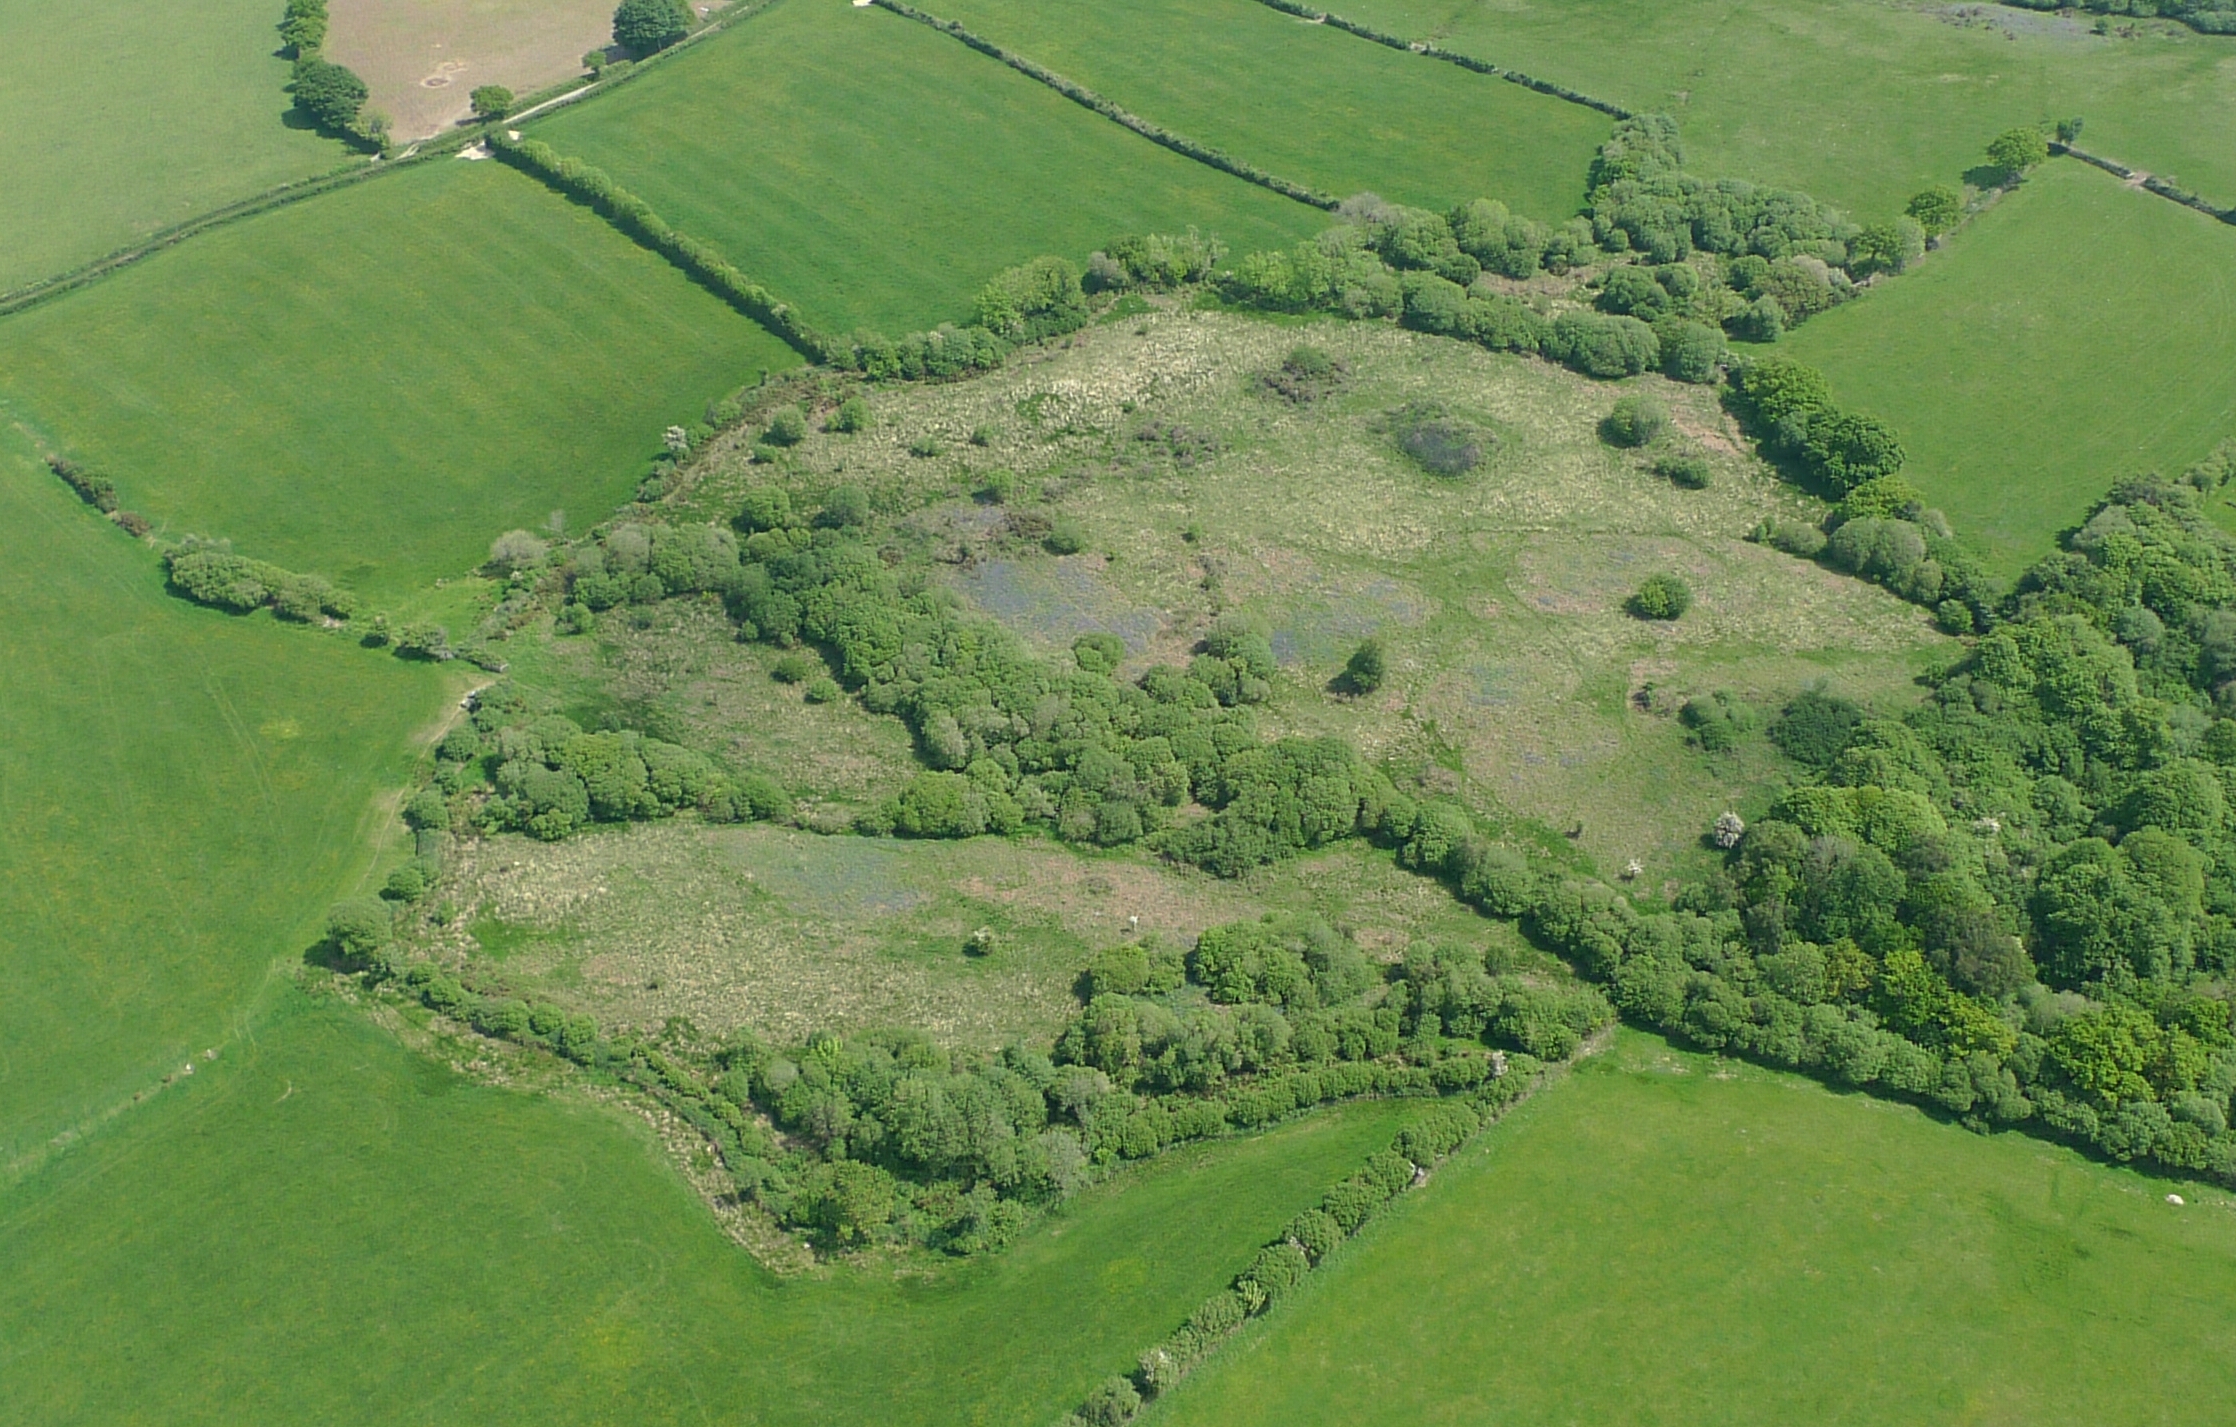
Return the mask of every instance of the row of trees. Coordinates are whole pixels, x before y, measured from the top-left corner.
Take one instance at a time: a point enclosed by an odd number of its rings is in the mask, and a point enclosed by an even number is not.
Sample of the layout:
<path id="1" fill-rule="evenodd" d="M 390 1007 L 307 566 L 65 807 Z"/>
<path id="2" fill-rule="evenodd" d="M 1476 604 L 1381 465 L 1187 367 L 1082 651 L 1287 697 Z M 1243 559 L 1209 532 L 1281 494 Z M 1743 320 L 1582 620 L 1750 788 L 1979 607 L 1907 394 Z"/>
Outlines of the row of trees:
<path id="1" fill-rule="evenodd" d="M 288 0 L 279 27 L 284 49 L 294 61 L 290 87 L 296 109 L 321 129 L 378 146 L 385 142 L 391 123 L 386 115 L 365 109 L 370 90 L 353 70 L 324 58 L 323 48 L 330 25 L 326 0 Z"/>

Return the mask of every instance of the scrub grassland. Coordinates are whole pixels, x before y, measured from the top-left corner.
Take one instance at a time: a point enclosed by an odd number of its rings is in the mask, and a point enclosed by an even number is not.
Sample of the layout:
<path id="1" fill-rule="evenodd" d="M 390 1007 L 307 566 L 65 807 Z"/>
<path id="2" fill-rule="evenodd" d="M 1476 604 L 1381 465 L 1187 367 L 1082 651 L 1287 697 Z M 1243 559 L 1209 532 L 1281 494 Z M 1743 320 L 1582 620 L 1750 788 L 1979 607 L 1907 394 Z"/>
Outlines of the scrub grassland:
<path id="1" fill-rule="evenodd" d="M 1100 6 L 1072 0 L 945 0 L 928 8 L 1103 95 L 1142 117 L 1339 198 L 1368 189 L 1387 199 L 1440 211 L 1485 193 L 1540 221 L 1559 223 L 1582 206 L 1585 171 L 1610 122 L 1603 114 L 1452 66 L 1433 65 L 1245 0 Z"/>
<path id="2" fill-rule="evenodd" d="M 1241 250 L 1285 245 L 1323 225 L 1325 215 L 1154 145 L 942 34 L 879 8 L 782 3 L 605 97 L 530 123 L 525 134 L 602 169 L 681 231 L 721 249 L 729 260 L 830 331 L 872 326 L 893 335 L 968 318 L 972 298 L 995 272 L 1044 253 L 1085 254 L 1119 234 L 1199 228 Z"/>
<path id="3" fill-rule="evenodd" d="M 642 1128 L 604 1107 L 477 1084 L 405 1048 L 355 1010 L 288 992 L 252 1036 L 80 1151 L 14 1188 L 0 1213 L 0 1321 L 10 1325 L 0 1418 L 43 1423 L 462 1420 L 501 1423 L 720 1421 L 973 1423 L 1050 1421 L 1233 1274 L 1278 1227 L 1387 1139 L 1405 1107 L 1375 1102 L 1331 1111 L 1257 1136 L 1180 1151 L 1087 1191 L 996 1258 L 906 1269 L 878 1258 L 779 1281 L 731 1244 Z"/>
<path id="4" fill-rule="evenodd" d="M 2112 482 L 2147 471 L 2176 472 L 2207 454 L 2236 424 L 2236 229 L 2129 187 L 2093 168 L 2064 160 L 2046 166 L 1911 273 L 1802 328 L 1782 348 L 1824 370 L 1843 402 L 1893 422 L 1911 454 L 1905 474 L 2006 574 L 2039 558 L 2058 530 L 2079 522 Z"/>
<path id="5" fill-rule="evenodd" d="M 2236 150 L 2225 139 L 2236 126 L 2236 37 L 2202 35 L 2171 22 L 2108 22 L 2131 36 L 2091 34 L 2092 20 L 1992 6 L 1942 6 L 1862 0 L 1691 0 L 1681 5 L 1632 0 L 1348 0 L 1332 8 L 1352 20 L 1565 84 L 1640 112 L 1668 112 L 1680 122 L 1696 171 L 1803 189 L 1870 222 L 1897 213 L 1911 193 L 1979 166 L 1981 146 L 2010 126 L 2078 115 L 2087 120 L 2082 145 L 2236 205 Z"/>
<path id="6" fill-rule="evenodd" d="M 228 1042 L 274 960 L 298 957 L 316 938 L 320 905 L 351 889 L 374 838 L 393 835 L 373 800 L 408 776 L 413 731 L 429 723 L 449 682 L 434 671 L 275 626 L 195 608 L 165 593 L 153 558 L 78 502 L 7 431 L 0 447 L 0 527 L 10 531 L 11 556 L 0 576 L 0 656 L 10 674 L 0 685 L 0 817 L 12 831 L 0 845 L 0 970 L 10 985 L 0 1016 L 0 1183 L 49 1137 L 122 1106 L 202 1050 Z"/>
<path id="7" fill-rule="evenodd" d="M 1251 170 L 1353 202 L 1333 214 L 1153 142 L 940 30 L 864 0 L 779 0 L 464 159 L 423 157 L 203 232 L 0 320 L 0 1319 L 0 1422 L 1010 1424 L 2215 1422 L 2235 1391 L 2236 553 L 2236 466 L 2206 453 L 2236 430 L 2236 231 L 2017 137 L 2008 173 L 1981 162 L 2012 125 L 2085 119 L 2080 145 L 2236 203 L 2236 36 L 1914 0 L 1340 0 L 1341 13 L 1637 110 L 1628 121 L 1246 0 L 922 0 L 927 9 Z M 183 9 L 0 15 L 0 292 L 345 157 L 287 113 L 277 0 L 210 0 Z M 329 52 L 445 126 L 475 85 L 561 70 L 612 32 L 611 0 L 333 0 Z M 1940 243 L 1897 213 L 1927 183 L 1962 184 Z M 1691 185 L 1729 177 L 1804 189 L 1827 206 Z"/>
<path id="8" fill-rule="evenodd" d="M 2019 1137 L 1958 1134 L 1910 1109 L 1831 1093 L 1811 1083 L 1675 1050 L 1654 1037 L 1624 1032 L 1605 1053 L 1485 1135 L 1391 1216 L 1348 1246 L 1313 1283 L 1143 1419 L 1156 1424 L 1544 1422 L 1582 1420 L 1863 1423 L 1939 1421 L 2205 1424 L 2221 1420 L 2233 1373 L 2220 1345 L 2236 1327 L 2236 1206 L 2224 1191 L 2143 1179 Z M 2147 1391 L 2135 1369 L 2153 1363 Z"/>
<path id="9" fill-rule="evenodd" d="M 625 499 L 668 424 L 695 421 L 710 399 L 800 359 L 778 340 L 593 215 L 498 164 L 445 161 L 243 220 L 0 324 L 0 406 L 49 446 L 111 476 L 122 501 L 174 538 L 185 531 L 232 539 L 242 552 L 389 599 L 477 564 L 496 530 L 541 524 L 555 507 L 596 516 Z"/>
<path id="10" fill-rule="evenodd" d="M 185 5 L 62 5 L 24 0 L 0 8 L 0 239 L 0 293 L 74 267 L 198 213 L 340 165 L 350 157 L 338 142 L 287 124 L 289 63 L 277 56 L 279 6 L 268 0 L 201 0 Z"/>
<path id="11" fill-rule="evenodd" d="M 1340 735 L 1377 758 L 1424 766 L 1493 816 L 1558 831 L 1609 874 L 1638 858 L 1645 889 L 1694 866 L 1701 830 L 1780 766 L 1762 739 L 1705 754 L 1676 714 L 1687 699 L 1728 691 L 1767 716 L 1814 682 L 1894 711 L 1916 700 L 1913 677 L 1954 647 L 1889 594 L 1746 540 L 1762 518 L 1803 505 L 1749 454 L 1707 391 L 1650 377 L 1598 383 L 1542 363 L 1376 324 L 1281 326 L 1226 314 L 1168 311 L 1104 324 L 1049 352 L 968 383 L 898 390 L 874 399 L 875 428 L 860 435 L 813 433 L 775 469 L 749 463 L 743 443 L 715 452 L 689 498 L 707 516 L 734 508 L 747 489 L 779 480 L 807 510 L 831 487 L 853 484 L 897 514 L 902 547 L 923 552 L 949 589 L 1054 658 L 1090 631 L 1118 635 L 1135 673 L 1154 662 L 1181 662 L 1217 613 L 1262 620 L 1280 671 L 1259 720 L 1267 734 Z M 1437 475 L 1407 455 L 1400 441 L 1426 409 L 1439 408 L 1479 461 L 1462 475 Z M 1616 401 L 1634 391 L 1667 401 L 1674 426 L 1647 451 L 1613 449 L 1598 432 Z M 1342 365 L 1334 391 L 1300 405 L 1266 385 L 1300 344 Z M 1698 600 L 1683 622 L 1640 621 L 1623 604 L 1643 578 L 1681 571 Z M 1390 672 L 1373 695 L 1344 695 L 1338 676 L 1359 641 L 1383 639 Z M 1658 458 L 1694 451 L 1713 468 L 1707 489 L 1685 490 L 1648 469 Z M 1077 553 L 1056 557 L 1015 535 L 1061 522 L 1077 536 Z"/>

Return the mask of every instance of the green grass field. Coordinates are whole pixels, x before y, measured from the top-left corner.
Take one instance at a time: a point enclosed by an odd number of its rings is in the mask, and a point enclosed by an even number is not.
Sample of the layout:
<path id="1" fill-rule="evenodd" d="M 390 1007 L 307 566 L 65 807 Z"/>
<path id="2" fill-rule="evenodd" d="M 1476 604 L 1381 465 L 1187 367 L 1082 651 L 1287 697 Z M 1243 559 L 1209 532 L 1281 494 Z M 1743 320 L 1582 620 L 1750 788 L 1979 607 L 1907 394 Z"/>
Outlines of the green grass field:
<path id="1" fill-rule="evenodd" d="M 401 1047 L 355 1012 L 287 994 L 274 1016 L 224 1057 L 0 1201 L 0 1419 L 38 1423 L 357 1422 L 1038 1424 L 1054 1418 L 1222 1283 L 1289 1217 L 1385 1142 L 1407 1107 L 1385 1101 L 1334 1111 L 1256 1137 L 1179 1151 L 1088 1193 L 998 1257 L 901 1272 L 877 1262 L 778 1281 L 732 1244 L 646 1136 L 622 1113 L 476 1085 Z"/>
<path id="2" fill-rule="evenodd" d="M 2027 1423 L 2176 1424 L 2223 1422 L 2236 1370 L 2224 1348 L 2236 1326 L 2236 1208 L 2225 1191 L 2149 1180 L 2013 1134 L 1980 1140 L 1899 1105 L 1831 1093 L 1806 1081 L 1677 1053 L 1656 1038 L 1625 1032 L 1612 1049 L 1486 1135 L 1146 1419 L 1160 1427 L 1206 1424 L 1585 1422 L 1768 1424 Z M 2168 1189 L 2184 1191 L 2187 1208 L 2162 1202 Z"/>
<path id="3" fill-rule="evenodd" d="M 0 527 L 10 531 L 10 557 L 0 569 L 0 659 L 10 674 L 0 685 L 0 822 L 0 980 L 0 1173 L 52 1135 L 118 1104 L 232 1033 L 235 1015 L 277 957 L 298 954 L 316 937 L 319 913 L 363 867 L 375 793 L 404 782 L 410 733 L 435 714 L 448 680 L 331 638 L 197 609 L 165 593 L 154 554 L 98 518 L 31 458 L 14 432 L 0 431 Z"/>
<path id="4" fill-rule="evenodd" d="M 1907 475 L 2006 573 L 2049 551 L 2056 531 L 2083 518 L 2090 503 L 2119 479 L 2150 469 L 2176 473 L 2236 430 L 2236 230 L 2123 185 L 2097 170 L 2064 160 L 2050 165 L 1913 272 L 1803 328 L 1780 348 L 1825 369 L 1841 402 L 1892 421 L 1910 453 Z"/>
<path id="5" fill-rule="evenodd" d="M 1285 244 L 1325 225 L 1325 215 L 1155 146 L 943 35 L 882 9 L 789 2 L 751 19 L 621 90 L 530 124 L 529 134 L 605 169 L 683 231 L 718 245 L 740 267 L 830 329 L 871 326 L 895 335 L 969 317 L 972 298 L 992 273 L 1039 254 L 1060 253 L 1077 262 L 1113 236 L 1196 225 L 1242 250 Z"/>
<path id="6" fill-rule="evenodd" d="M 289 64 L 276 56 L 279 9 L 267 0 L 201 0 L 189 5 L 82 5 L 50 0 L 15 0 L 0 8 L 0 236 L 0 292 L 15 288 L 110 252 L 162 226 L 348 161 L 342 144 L 287 125 Z"/>
<path id="7" fill-rule="evenodd" d="M 1927 6 L 1862 0 L 1346 0 L 1335 9 L 1350 18 L 1557 81 L 1635 109 L 1666 111 L 1679 118 L 1696 172 L 1804 188 L 1868 220 L 1896 212 L 1911 192 L 1982 164 L 1984 145 L 2002 129 L 2047 118 L 2085 117 L 2084 146 L 2140 167 L 2173 174 L 2226 206 L 2236 198 L 2236 38 L 2203 36 L 2176 26 L 2127 40 L 2090 35 L 2090 22 L 1982 5 L 1972 26 Z"/>
<path id="8" fill-rule="evenodd" d="M 1603 115 L 1499 81 L 1361 42 L 1339 31 L 1304 23 L 1249 0 L 1155 0 L 1111 7 L 1074 0 L 941 0 L 934 11 L 1080 82 L 1138 114 L 1292 179 L 1339 196 L 1370 189 L 1391 200 L 1443 210 L 1470 197 L 1493 196 L 1538 219 L 1559 222 L 1581 208 L 1588 164 L 1611 124 Z"/>
<path id="9" fill-rule="evenodd" d="M 626 498 L 666 424 L 697 421 L 707 400 L 799 359 L 786 346 L 589 213 L 501 165 L 447 160 L 275 211 L 199 237 L 112 278 L 0 322 L 0 409 L 60 449 L 110 471 L 124 501 L 170 531 L 229 536 L 244 553 L 332 576 L 383 600 L 478 563 L 501 530 L 540 524 L 555 506 L 589 524 Z"/>

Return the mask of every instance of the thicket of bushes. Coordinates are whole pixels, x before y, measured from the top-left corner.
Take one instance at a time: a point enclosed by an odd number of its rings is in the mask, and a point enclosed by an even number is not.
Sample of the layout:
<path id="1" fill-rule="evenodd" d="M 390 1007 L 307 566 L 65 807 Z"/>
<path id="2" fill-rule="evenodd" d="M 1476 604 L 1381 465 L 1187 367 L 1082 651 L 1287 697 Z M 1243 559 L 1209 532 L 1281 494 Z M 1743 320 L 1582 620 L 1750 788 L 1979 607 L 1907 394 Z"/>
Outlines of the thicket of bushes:
<path id="1" fill-rule="evenodd" d="M 355 596 L 318 576 L 294 573 L 272 564 L 231 553 L 225 544 L 204 542 L 190 535 L 185 541 L 164 551 L 163 560 L 170 584 L 177 593 L 196 602 L 237 613 L 268 607 L 281 617 L 306 622 L 323 616 L 346 621 L 356 613 Z"/>

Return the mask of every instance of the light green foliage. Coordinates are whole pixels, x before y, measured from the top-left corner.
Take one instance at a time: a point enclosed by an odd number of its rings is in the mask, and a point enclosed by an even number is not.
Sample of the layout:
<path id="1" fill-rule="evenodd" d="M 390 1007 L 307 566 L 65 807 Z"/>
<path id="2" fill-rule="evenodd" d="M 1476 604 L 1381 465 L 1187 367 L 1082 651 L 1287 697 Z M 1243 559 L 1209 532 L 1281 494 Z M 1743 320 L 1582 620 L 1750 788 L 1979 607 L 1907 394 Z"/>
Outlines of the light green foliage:
<path id="1" fill-rule="evenodd" d="M 750 365 L 792 366 L 791 352 L 598 219 L 495 163 L 425 166 L 215 231 L 91 287 L 0 323 L 0 400 L 114 477 L 125 502 L 170 529 L 221 533 L 262 560 L 312 572 L 380 600 L 479 564 L 495 531 L 540 524 L 553 506 L 605 510 L 624 496 L 657 433 Z"/>
<path id="2" fill-rule="evenodd" d="M 2016 180 L 2032 168 L 2046 161 L 2049 155 L 2046 138 L 2038 128 L 2024 126 L 2004 131 L 1989 143 L 1986 150 L 1988 162 L 2012 180 Z"/>
<path id="3" fill-rule="evenodd" d="M 1000 270 L 1051 252 L 1078 260 L 1116 234 L 1197 226 L 1243 249 L 1282 243 L 1320 226 L 1314 211 L 1158 148 L 941 34 L 880 9 L 785 5 L 737 26 L 596 103 L 562 111 L 534 125 L 531 135 L 605 170 L 679 228 L 711 244 L 828 330 L 874 327 L 893 335 L 967 318 L 973 296 Z"/>
<path id="4" fill-rule="evenodd" d="M 1167 0 L 1108 7 L 1081 0 L 963 0 L 932 9 L 1155 122 L 1299 183 L 1339 196 L 1371 189 L 1395 201 L 1441 209 L 1473 194 L 1492 194 L 1533 219 L 1557 222 L 1575 210 L 1590 149 L 1607 131 L 1603 116 L 1494 80 L 1384 49 L 1240 0 L 1203 5 Z"/>
<path id="5" fill-rule="evenodd" d="M 1171 1427 L 1458 1421 L 1452 1403 L 1496 1401 L 1524 1421 L 1654 1412 L 1752 1427 L 1796 1421 L 1902 1421 L 1935 1416 L 1953 1402 L 1986 1395 L 2021 1417 L 2127 1418 L 2142 1404 L 2174 1424 L 2213 1423 L 2232 1373 L 2209 1345 L 2236 1328 L 2223 1288 L 2236 1231 L 2184 1185 L 2191 1208 L 2164 1204 L 2165 1185 L 2015 1139 L 1955 1134 L 1917 1114 L 1827 1094 L 1791 1077 L 1731 1068 L 1626 1032 L 1609 1055 L 1589 1061 L 1459 1155 L 1316 1277 L 1314 1291 L 1193 1375 L 1155 1415 Z M 1606 1312 L 1620 1310 L 1639 1338 L 1612 1372 L 1603 1348 Z M 1808 1267 L 1765 1296 L 1760 1283 L 1791 1244 L 1806 1241 Z M 2074 1322 L 2096 1324 L 2089 1352 L 2072 1351 Z M 1804 1200 L 1787 1191 L 1787 1174 L 1820 1188 Z M 1706 1198 L 1726 1206 L 1710 1223 L 1697 1210 Z M 1577 1296 L 1578 1276 L 1603 1285 L 1598 1295 Z M 1734 1332 L 1748 1335 L 1748 1353 L 1727 1353 Z M 1523 1332 L 1549 1348 L 1511 1351 Z M 1858 1318 L 1878 1325 L 1865 1343 L 1854 1333 Z M 2168 1363 L 2144 1382 L 2135 1363 Z M 2045 1276 L 2045 1252 L 2064 1267 Z"/>
<path id="6" fill-rule="evenodd" d="M 1823 369 L 1841 404 L 1888 420 L 1909 454 L 1908 475 L 2001 575 L 2014 572 L 2049 548 L 2055 532 L 2076 522 L 2113 481 L 2143 470 L 2180 471 L 2236 427 L 2236 386 L 2221 378 L 2236 356 L 2236 230 L 2125 187 L 2109 175 L 2062 160 L 2047 166 L 1964 229 L 1946 250 L 1863 301 L 1816 319 L 1781 348 Z M 2062 275 L 2056 283 L 2033 280 L 2044 271 Z M 2140 268 L 2125 254 L 2151 253 Z"/>
<path id="7" fill-rule="evenodd" d="M 1618 399 L 1602 426 L 1604 438 L 1616 446 L 1630 448 L 1645 446 L 1660 436 L 1670 423 L 1667 405 L 1651 395 L 1632 393 Z"/>

